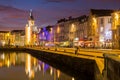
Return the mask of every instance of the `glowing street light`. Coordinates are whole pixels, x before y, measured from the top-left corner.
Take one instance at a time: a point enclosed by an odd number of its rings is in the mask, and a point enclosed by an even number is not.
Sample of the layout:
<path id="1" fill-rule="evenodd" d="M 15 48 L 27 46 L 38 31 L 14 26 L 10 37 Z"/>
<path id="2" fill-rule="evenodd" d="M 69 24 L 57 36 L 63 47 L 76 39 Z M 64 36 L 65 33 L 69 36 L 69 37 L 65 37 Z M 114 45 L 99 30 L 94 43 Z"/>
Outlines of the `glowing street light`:
<path id="1" fill-rule="evenodd" d="M 60 33 L 60 27 L 58 25 L 57 29 L 57 33 Z"/>
<path id="2" fill-rule="evenodd" d="M 115 19 L 118 20 L 119 18 L 119 16 L 116 12 L 115 14 Z"/>

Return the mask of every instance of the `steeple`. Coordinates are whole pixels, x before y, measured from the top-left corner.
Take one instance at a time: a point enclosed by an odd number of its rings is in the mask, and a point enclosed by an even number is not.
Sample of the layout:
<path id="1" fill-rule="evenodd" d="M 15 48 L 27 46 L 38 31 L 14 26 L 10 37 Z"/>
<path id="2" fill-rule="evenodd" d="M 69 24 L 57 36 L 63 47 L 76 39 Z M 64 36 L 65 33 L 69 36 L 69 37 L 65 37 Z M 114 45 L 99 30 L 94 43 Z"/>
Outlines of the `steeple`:
<path id="1" fill-rule="evenodd" d="M 32 9 L 30 9 L 29 18 L 29 20 L 34 20 L 34 18 L 32 14 Z"/>

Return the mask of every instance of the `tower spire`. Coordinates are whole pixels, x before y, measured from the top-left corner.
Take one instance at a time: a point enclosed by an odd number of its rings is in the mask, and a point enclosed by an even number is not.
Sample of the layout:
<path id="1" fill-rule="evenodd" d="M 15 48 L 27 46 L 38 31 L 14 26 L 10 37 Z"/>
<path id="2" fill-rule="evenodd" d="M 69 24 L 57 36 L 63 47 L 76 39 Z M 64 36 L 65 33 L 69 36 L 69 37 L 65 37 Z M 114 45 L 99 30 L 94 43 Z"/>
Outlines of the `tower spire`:
<path id="1" fill-rule="evenodd" d="M 32 9 L 30 9 L 29 18 L 30 20 L 34 20 L 34 18 L 32 14 Z"/>
<path id="2" fill-rule="evenodd" d="M 32 9 L 30 9 L 30 16 L 32 16 Z"/>

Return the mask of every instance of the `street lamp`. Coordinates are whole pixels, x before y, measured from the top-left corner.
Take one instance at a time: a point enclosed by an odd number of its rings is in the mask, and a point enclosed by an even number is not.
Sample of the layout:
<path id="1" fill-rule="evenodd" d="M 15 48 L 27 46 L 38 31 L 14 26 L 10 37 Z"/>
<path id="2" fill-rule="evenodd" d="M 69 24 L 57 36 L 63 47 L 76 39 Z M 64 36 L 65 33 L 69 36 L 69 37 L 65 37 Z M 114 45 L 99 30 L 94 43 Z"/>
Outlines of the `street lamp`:
<path id="1" fill-rule="evenodd" d="M 119 18 L 119 17 L 118 13 L 115 13 L 115 19 L 118 20 Z"/>

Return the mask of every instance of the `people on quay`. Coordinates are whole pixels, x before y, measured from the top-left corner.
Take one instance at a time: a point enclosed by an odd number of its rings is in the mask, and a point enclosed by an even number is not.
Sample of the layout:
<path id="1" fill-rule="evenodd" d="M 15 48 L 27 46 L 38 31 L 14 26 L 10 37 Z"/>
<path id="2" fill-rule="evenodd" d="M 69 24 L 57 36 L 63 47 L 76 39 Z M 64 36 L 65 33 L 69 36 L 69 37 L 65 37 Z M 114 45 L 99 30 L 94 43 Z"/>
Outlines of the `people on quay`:
<path id="1" fill-rule="evenodd" d="M 79 46 L 76 46 L 75 49 L 75 55 L 77 55 L 79 50 Z"/>

